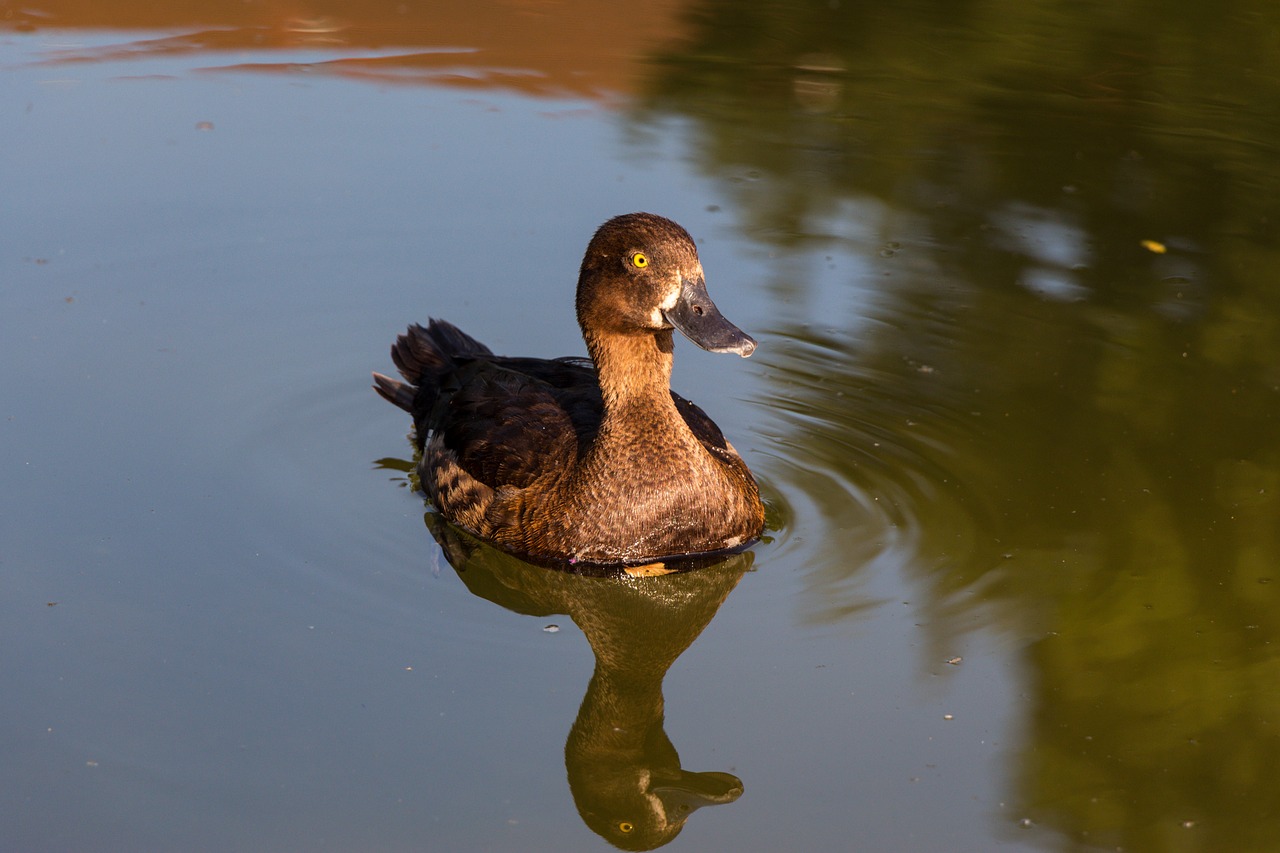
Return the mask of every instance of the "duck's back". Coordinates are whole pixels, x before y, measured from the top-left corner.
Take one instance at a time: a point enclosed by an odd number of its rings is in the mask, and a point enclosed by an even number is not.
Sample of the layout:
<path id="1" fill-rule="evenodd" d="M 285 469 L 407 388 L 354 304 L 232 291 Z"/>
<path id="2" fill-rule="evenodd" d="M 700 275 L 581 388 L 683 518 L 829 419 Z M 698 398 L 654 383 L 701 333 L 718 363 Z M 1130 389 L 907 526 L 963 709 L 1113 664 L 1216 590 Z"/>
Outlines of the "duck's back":
<path id="1" fill-rule="evenodd" d="M 546 359 L 502 357 L 445 321 L 431 320 L 427 327 L 414 324 L 393 345 L 392 357 L 408 384 L 375 374 L 375 387 L 382 396 L 413 415 L 417 446 L 426 453 L 429 439 L 437 455 L 444 450 L 454 455 L 469 475 L 492 488 L 524 488 L 573 459 L 580 442 L 590 442 L 601 418 L 602 402 L 594 371 L 586 359 Z M 434 499 L 432 478 L 424 476 L 423 487 Z M 420 473 L 432 473 L 425 455 Z"/>
<path id="2" fill-rule="evenodd" d="M 419 441 L 425 451 L 421 466 L 425 488 L 439 510 L 449 516 L 466 508 L 455 506 L 451 495 L 443 493 L 455 466 L 468 477 L 495 490 L 549 487 L 564 477 L 595 438 L 603 407 L 592 369 L 568 360 L 544 360 L 490 356 L 473 358 L 448 377 L 437 393 L 430 410 L 415 414 Z M 428 485 L 428 473 L 435 481 Z"/>

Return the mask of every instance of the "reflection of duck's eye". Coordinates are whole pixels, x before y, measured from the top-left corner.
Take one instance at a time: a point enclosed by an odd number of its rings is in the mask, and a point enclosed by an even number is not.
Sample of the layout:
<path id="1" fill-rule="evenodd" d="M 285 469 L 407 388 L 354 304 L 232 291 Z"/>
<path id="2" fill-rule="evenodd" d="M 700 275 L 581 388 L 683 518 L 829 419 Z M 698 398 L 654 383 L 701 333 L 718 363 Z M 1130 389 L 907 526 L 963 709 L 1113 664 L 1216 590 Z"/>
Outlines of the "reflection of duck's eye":
<path id="1" fill-rule="evenodd" d="M 647 266 L 649 262 L 647 256 L 641 252 L 636 252 L 631 257 L 631 264 L 637 268 L 643 268 Z"/>
<path id="2" fill-rule="evenodd" d="M 619 831 L 624 834 L 628 834 L 632 832 L 634 828 L 634 823 L 623 821 L 618 824 Z"/>

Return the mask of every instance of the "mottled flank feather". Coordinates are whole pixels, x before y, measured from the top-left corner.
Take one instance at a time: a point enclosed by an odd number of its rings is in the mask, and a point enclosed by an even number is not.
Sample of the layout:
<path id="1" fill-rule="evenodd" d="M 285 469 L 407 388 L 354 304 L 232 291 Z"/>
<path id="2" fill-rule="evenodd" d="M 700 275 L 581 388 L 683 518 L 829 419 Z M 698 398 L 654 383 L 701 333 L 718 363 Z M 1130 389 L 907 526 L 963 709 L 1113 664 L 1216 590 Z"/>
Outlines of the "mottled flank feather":
<path id="1" fill-rule="evenodd" d="M 414 417 L 422 486 L 439 512 L 453 523 L 512 552 L 543 559 L 633 564 L 736 547 L 758 538 L 764 521 L 755 481 L 736 452 L 703 410 L 669 391 L 673 324 L 707 349 L 749 354 L 755 343 L 725 320 L 707 297 L 694 245 L 678 224 L 642 213 L 606 222 L 588 247 L 578 285 L 578 315 L 592 358 L 543 359 L 502 357 L 449 323 L 438 320 L 410 327 L 394 344 L 391 355 L 405 382 L 374 373 L 376 392 Z"/>

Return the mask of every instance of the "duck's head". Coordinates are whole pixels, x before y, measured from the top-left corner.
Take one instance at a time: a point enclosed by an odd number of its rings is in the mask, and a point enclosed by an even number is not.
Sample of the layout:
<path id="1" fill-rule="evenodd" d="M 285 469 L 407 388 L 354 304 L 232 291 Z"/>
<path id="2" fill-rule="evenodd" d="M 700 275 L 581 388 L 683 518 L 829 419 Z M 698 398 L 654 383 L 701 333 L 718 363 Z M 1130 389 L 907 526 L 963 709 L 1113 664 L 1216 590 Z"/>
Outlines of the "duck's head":
<path id="1" fill-rule="evenodd" d="M 588 247 L 580 271 L 576 304 L 579 323 L 589 343 L 600 335 L 613 334 L 629 335 L 650 334 L 677 329 L 705 350 L 750 356 L 756 346 L 755 341 L 723 316 L 708 295 L 695 244 L 687 232 L 675 222 L 653 214 L 635 213 L 612 218 L 599 227 Z"/>

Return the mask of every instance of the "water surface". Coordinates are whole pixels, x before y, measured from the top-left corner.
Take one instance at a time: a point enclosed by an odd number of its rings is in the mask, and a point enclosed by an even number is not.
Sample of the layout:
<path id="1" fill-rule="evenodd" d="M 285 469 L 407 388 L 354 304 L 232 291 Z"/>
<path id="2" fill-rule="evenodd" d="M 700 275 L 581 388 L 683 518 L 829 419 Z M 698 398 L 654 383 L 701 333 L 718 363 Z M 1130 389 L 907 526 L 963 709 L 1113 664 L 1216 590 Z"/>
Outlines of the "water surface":
<path id="1" fill-rule="evenodd" d="M 0 220 L 0 641 L 4 646 L 2 813 L 7 845 L 24 850 L 558 850 L 665 845 L 692 850 L 1272 850 L 1280 845 L 1270 774 L 1277 761 L 1280 510 L 1280 300 L 1276 290 L 1278 15 L 1264 3 L 1027 7 L 1011 3 L 655 4 L 627 15 L 597 3 L 407 6 L 99 5 L 47 2 L 0 6 L 0 142 L 6 152 Z M 762 345 L 747 362 L 677 344 L 676 387 L 711 412 L 760 477 L 775 523 L 768 540 L 730 563 L 686 575 L 615 581 L 535 570 L 441 531 L 408 483 L 408 420 L 368 390 L 368 371 L 389 369 L 388 344 L 407 322 L 445 316 L 503 353 L 581 354 L 570 298 L 581 251 L 598 222 L 631 209 L 671 215 L 696 236 L 716 304 Z"/>

